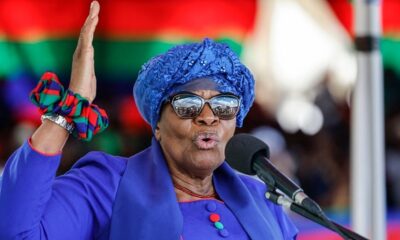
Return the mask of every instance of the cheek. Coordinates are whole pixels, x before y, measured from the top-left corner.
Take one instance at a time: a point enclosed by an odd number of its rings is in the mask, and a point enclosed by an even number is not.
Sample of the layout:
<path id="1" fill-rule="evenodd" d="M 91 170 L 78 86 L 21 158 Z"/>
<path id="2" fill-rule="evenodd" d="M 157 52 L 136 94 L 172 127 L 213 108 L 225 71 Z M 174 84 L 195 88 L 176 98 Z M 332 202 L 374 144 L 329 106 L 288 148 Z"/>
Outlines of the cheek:
<path id="1" fill-rule="evenodd" d="M 236 121 L 237 120 L 233 119 L 226 122 L 224 134 L 224 137 L 226 140 L 227 141 L 233 136 L 236 128 Z"/>
<path id="2" fill-rule="evenodd" d="M 230 138 L 231 139 L 235 133 L 236 127 L 236 120 L 234 121 L 230 120 L 230 122 L 226 124 L 225 129 L 223 136 L 224 142 L 224 152 L 225 150 L 225 146 L 228 142 Z"/>
<path id="3" fill-rule="evenodd" d="M 236 120 L 229 120 L 227 123 L 226 121 L 224 125 L 223 123 L 223 128 L 224 130 L 222 136 L 222 141 L 220 147 L 220 151 L 223 157 L 225 154 L 225 148 L 227 143 L 234 134 L 236 129 Z"/>
<path id="4" fill-rule="evenodd" d="M 188 144 L 184 143 L 187 142 L 188 138 L 190 138 L 191 126 L 190 120 L 179 120 L 174 123 L 167 121 L 163 122 L 163 124 L 160 124 L 160 134 L 161 142 L 164 144 L 168 145 L 175 146 L 174 149 L 181 148 Z"/>
<path id="5" fill-rule="evenodd" d="M 165 126 L 165 135 L 169 137 L 175 138 L 178 140 L 182 139 L 187 138 L 190 132 L 191 127 L 190 123 L 188 124 L 186 120 L 178 123 L 175 122 L 175 124 L 170 124 L 167 126 Z"/>

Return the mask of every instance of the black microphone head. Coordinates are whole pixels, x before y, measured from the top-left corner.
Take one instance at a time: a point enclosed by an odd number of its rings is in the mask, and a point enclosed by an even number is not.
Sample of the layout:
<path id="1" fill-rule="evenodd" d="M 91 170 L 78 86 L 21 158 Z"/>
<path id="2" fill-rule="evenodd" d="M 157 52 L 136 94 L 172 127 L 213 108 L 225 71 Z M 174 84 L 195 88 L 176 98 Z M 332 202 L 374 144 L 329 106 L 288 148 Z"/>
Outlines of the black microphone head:
<path id="1" fill-rule="evenodd" d="M 266 143 L 253 136 L 249 134 L 237 134 L 232 137 L 228 142 L 225 149 L 225 154 L 226 160 L 230 166 L 239 171 L 246 174 L 252 175 L 256 174 L 252 167 L 253 157 L 257 154 L 261 153 L 267 158 L 269 158 L 269 148 Z"/>

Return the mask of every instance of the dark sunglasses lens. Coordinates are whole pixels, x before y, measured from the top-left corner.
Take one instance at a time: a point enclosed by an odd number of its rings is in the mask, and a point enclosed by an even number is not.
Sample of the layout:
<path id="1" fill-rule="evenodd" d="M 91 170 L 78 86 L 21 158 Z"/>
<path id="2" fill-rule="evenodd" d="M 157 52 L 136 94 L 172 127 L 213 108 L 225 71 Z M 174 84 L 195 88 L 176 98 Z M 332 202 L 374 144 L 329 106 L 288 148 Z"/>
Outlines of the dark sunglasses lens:
<path id="1" fill-rule="evenodd" d="M 192 95 L 177 95 L 177 96 L 173 98 L 172 103 L 174 110 L 179 117 L 184 118 L 192 118 L 197 116 L 201 110 L 202 105 L 202 101 L 199 97 Z"/>
<path id="2" fill-rule="evenodd" d="M 240 102 L 238 98 L 234 96 L 229 96 L 221 95 L 223 96 L 218 96 L 213 98 L 210 102 L 211 107 L 215 115 L 222 119 L 231 119 L 235 117 L 239 109 Z"/>

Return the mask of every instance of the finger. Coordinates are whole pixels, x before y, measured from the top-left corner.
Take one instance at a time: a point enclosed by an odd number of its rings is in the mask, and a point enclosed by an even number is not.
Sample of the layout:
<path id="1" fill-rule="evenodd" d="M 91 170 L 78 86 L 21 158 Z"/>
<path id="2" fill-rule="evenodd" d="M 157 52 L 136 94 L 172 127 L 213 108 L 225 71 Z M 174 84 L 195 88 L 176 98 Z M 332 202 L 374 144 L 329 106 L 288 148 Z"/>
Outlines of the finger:
<path id="1" fill-rule="evenodd" d="M 92 4 L 91 2 L 89 13 L 86 19 L 82 28 L 82 30 L 84 29 L 91 24 L 91 22 L 94 18 L 98 17 L 100 9 L 100 6 L 98 2 L 96 1 L 92 1 Z"/>
<path id="2" fill-rule="evenodd" d="M 93 1 L 91 4 L 90 11 L 88 16 L 86 19 L 81 31 L 78 42 L 76 50 L 79 53 L 82 49 L 83 48 L 90 48 L 92 45 L 94 33 L 99 19 L 98 18 L 100 7 L 99 3 L 97 1 Z"/>
<path id="3" fill-rule="evenodd" d="M 93 18 L 98 15 L 100 10 L 100 6 L 98 1 L 92 1 L 91 6 L 90 4 L 90 9 L 89 18 Z"/>
<path id="4" fill-rule="evenodd" d="M 99 20 L 100 19 L 96 16 L 97 17 L 92 18 L 88 24 L 85 29 L 81 34 L 81 36 L 80 38 L 82 42 L 82 47 L 84 48 L 88 48 L 92 47 L 93 40 L 96 27 Z"/>
<path id="5" fill-rule="evenodd" d="M 98 15 L 100 10 L 100 6 L 98 2 L 94 0 L 91 4 L 90 11 L 88 16 L 83 27 L 80 38 L 82 45 L 83 48 L 92 46 L 93 37 L 98 21 Z"/>

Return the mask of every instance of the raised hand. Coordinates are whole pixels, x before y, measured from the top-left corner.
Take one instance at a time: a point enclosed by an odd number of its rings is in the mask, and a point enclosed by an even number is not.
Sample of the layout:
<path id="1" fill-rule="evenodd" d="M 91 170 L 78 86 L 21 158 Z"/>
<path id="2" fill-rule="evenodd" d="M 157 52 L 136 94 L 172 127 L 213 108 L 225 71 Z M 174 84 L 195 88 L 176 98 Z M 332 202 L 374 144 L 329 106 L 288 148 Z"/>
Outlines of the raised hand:
<path id="1" fill-rule="evenodd" d="M 73 56 L 71 78 L 69 89 L 87 99 L 91 103 L 94 99 L 96 95 L 96 79 L 94 67 L 94 50 L 92 45 L 94 32 L 99 19 L 98 16 L 100 9 L 99 3 L 97 1 L 93 1 L 91 5 L 90 12 L 82 28 L 76 49 Z M 31 142 L 34 149 L 47 154 L 59 153 L 63 148 L 68 138 L 69 134 L 65 129 L 50 121 L 45 120 L 39 128 L 34 133 L 31 138 Z"/>
<path id="2" fill-rule="evenodd" d="M 99 19 L 100 4 L 96 1 L 92 1 L 89 14 L 81 30 L 77 46 L 73 56 L 71 78 L 69 89 L 76 93 L 79 93 L 81 96 L 86 98 L 91 103 L 95 99 L 96 93 L 96 79 L 94 65 L 94 49 L 92 44 L 93 40 L 93 36 Z"/>

